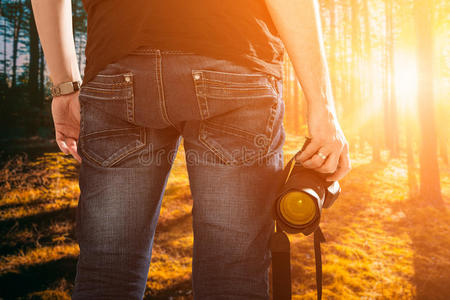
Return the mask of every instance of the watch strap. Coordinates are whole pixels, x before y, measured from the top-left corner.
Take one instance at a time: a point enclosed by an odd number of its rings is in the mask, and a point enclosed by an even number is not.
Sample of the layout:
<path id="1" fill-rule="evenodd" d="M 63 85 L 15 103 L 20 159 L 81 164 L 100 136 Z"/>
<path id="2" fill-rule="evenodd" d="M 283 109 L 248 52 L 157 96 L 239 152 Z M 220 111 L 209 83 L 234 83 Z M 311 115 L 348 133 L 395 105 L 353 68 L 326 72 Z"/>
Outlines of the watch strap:
<path id="1" fill-rule="evenodd" d="M 51 93 L 53 97 L 58 96 L 70 94 L 80 90 L 81 84 L 81 82 L 79 81 L 73 81 L 71 82 L 65 82 L 58 84 L 58 85 L 51 88 Z"/>

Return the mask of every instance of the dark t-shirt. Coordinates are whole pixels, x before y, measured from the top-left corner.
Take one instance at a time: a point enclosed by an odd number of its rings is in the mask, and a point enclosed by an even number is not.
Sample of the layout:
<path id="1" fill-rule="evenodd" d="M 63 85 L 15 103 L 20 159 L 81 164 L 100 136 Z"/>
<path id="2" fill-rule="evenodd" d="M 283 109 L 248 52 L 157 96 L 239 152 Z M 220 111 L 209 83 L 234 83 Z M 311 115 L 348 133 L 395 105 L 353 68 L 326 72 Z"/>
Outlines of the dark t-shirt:
<path id="1" fill-rule="evenodd" d="M 88 24 L 87 43 L 85 51 L 86 57 L 86 64 L 82 86 L 90 81 L 98 72 L 108 64 L 115 61 L 139 46 L 150 46 L 157 49 L 166 50 L 182 50 L 223 59 L 227 59 L 259 71 L 274 75 L 278 78 L 282 78 L 282 63 L 284 51 L 284 47 L 263 0 L 134 0 L 130 1 L 120 0 L 83 0 L 83 4 L 88 16 Z"/>

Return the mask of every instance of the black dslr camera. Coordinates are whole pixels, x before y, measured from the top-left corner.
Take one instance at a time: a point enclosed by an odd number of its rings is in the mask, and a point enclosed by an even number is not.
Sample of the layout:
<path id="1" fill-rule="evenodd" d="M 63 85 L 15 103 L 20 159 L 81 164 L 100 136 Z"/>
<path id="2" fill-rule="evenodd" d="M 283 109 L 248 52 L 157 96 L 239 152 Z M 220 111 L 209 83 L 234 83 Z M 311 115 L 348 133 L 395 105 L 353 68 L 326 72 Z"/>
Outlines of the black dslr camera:
<path id="1" fill-rule="evenodd" d="M 303 167 L 300 162 L 295 162 L 295 155 L 289 162 L 284 170 L 285 180 L 276 199 L 274 212 L 277 224 L 283 231 L 290 233 L 301 233 L 308 235 L 315 231 L 319 225 L 322 208 L 329 208 L 339 196 L 341 189 L 337 181 L 332 182 L 326 181 L 326 177 L 331 174 L 320 173 L 311 169 Z M 307 139 L 302 148 L 297 154 L 301 153 L 311 140 Z"/>
<path id="2" fill-rule="evenodd" d="M 303 167 L 300 162 L 296 162 L 295 156 L 302 152 L 310 142 L 308 138 L 302 148 L 288 163 L 283 172 L 281 178 L 282 182 L 275 203 L 273 214 L 275 221 L 276 229 L 271 238 L 270 245 L 272 257 L 272 274 L 273 296 L 273 300 L 291 300 L 290 251 L 290 243 L 286 233 L 302 233 L 306 236 L 314 232 L 314 246 L 316 269 L 317 299 L 321 299 L 322 293 L 322 267 L 320 243 L 326 241 L 319 226 L 322 208 L 329 208 L 339 196 L 341 189 L 337 181 L 333 182 L 327 181 L 326 178 L 329 174 L 322 173 Z"/>

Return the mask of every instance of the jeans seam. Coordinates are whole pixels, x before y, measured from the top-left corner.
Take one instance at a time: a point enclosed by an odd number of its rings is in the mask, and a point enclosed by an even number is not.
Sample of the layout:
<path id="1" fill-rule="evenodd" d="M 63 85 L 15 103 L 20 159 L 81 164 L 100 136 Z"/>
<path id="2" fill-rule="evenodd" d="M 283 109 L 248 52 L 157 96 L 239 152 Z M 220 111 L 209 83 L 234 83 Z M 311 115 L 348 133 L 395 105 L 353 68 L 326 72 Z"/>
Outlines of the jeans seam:
<path id="1" fill-rule="evenodd" d="M 221 124 L 211 121 L 207 121 L 205 125 L 206 129 L 210 124 L 211 126 L 209 127 L 216 128 L 216 130 L 220 130 L 233 135 L 244 138 L 250 141 L 253 141 L 255 136 L 259 135 L 258 133 L 254 133 L 241 129 L 232 126 Z M 248 138 L 251 137 L 253 138 Z"/>
<path id="2" fill-rule="evenodd" d="M 263 77 L 268 75 L 265 73 L 239 73 L 223 71 L 214 70 L 202 69 L 196 69 L 197 71 L 213 73 L 225 74 L 234 75 L 238 77 L 240 76 L 257 77 Z"/>
<path id="3" fill-rule="evenodd" d="M 83 145 L 81 143 L 80 145 L 80 149 L 85 157 L 89 158 L 90 159 L 94 162 L 100 166 L 102 166 L 101 162 L 97 159 L 91 155 L 85 150 Z"/>
<path id="4" fill-rule="evenodd" d="M 202 123 L 200 123 L 200 131 L 198 137 L 199 137 L 199 141 L 208 149 L 217 155 L 221 161 L 222 160 L 224 163 L 225 164 L 230 164 L 230 161 L 223 155 L 208 143 L 202 133 L 204 132 L 206 133 L 207 131 L 205 127 L 206 125 Z"/>
<path id="5" fill-rule="evenodd" d="M 168 124 L 176 129 L 178 128 L 171 121 L 168 116 L 167 109 L 164 92 L 164 88 L 162 76 L 162 64 L 161 62 L 162 58 L 160 50 L 157 50 L 156 63 L 156 69 L 155 67 L 157 85 L 159 96 L 159 101 L 161 112 L 163 118 Z"/>
<path id="6" fill-rule="evenodd" d="M 140 139 L 141 145 L 136 145 L 133 149 L 131 145 L 129 145 L 129 148 L 120 155 L 114 154 L 109 157 L 105 162 L 108 161 L 108 163 L 110 164 L 104 165 L 102 162 L 102 166 L 107 167 L 112 167 L 122 160 L 122 159 L 146 146 L 146 135 L 142 132 L 145 131 L 145 128 L 141 128 L 140 133 Z M 110 163 L 110 161 L 114 161 Z"/>
<path id="7" fill-rule="evenodd" d="M 145 48 L 145 46 L 142 46 L 142 48 L 139 47 L 131 51 L 130 50 L 130 54 L 144 54 L 142 55 L 151 54 L 159 54 L 157 53 L 166 54 L 191 54 L 196 55 L 196 53 L 195 52 L 180 50 L 175 49 L 169 50 L 160 49 L 154 48 Z"/>
<path id="8" fill-rule="evenodd" d="M 84 136 L 84 138 L 88 138 L 90 139 L 88 140 L 93 141 L 97 141 L 103 139 L 107 139 L 111 137 L 107 136 L 99 136 L 89 138 L 89 137 L 90 136 Z M 114 137 L 118 137 L 122 136 L 131 137 L 132 135 L 133 134 L 122 133 L 120 134 L 115 134 Z M 134 134 L 135 136 L 139 136 L 140 138 L 140 134 Z"/>
<path id="9" fill-rule="evenodd" d="M 128 98 L 126 98 L 127 115 L 127 119 L 129 122 L 134 124 L 135 122 L 135 108 L 134 101 L 135 103 L 134 96 L 134 84 L 131 89 L 131 96 Z"/>
<path id="10" fill-rule="evenodd" d="M 86 89 L 90 90 L 89 89 L 99 93 L 110 94 L 115 93 L 115 92 L 123 90 L 124 89 L 110 89 L 114 87 L 107 89 L 96 87 L 85 86 L 83 89 L 85 91 Z M 130 88 L 129 86 L 128 88 Z"/>
<path id="11" fill-rule="evenodd" d="M 271 108 L 271 112 L 266 127 L 269 134 L 268 141 L 267 149 L 264 150 L 267 151 L 268 151 L 272 142 L 273 136 L 273 130 L 275 119 L 276 112 L 278 107 L 278 101 L 274 103 Z"/>
<path id="12" fill-rule="evenodd" d="M 191 54 L 195 55 L 197 53 L 185 51 L 179 50 L 162 50 L 160 51 L 164 54 Z"/>
<path id="13" fill-rule="evenodd" d="M 130 54 L 145 55 L 156 54 L 157 56 L 160 52 L 160 50 L 159 49 L 149 48 L 145 49 L 141 48 L 138 48 L 131 51 Z"/>
<path id="14" fill-rule="evenodd" d="M 203 88 L 203 84 L 200 88 L 198 83 L 202 81 L 198 80 L 195 80 L 194 78 L 194 85 L 197 102 L 197 103 L 202 121 L 203 120 L 207 119 L 209 117 L 209 113 L 207 99 L 203 91 L 200 93 L 199 89 Z M 192 70 L 193 71 L 191 71 L 193 79 L 195 74 L 200 75 L 200 79 L 204 80 L 203 79 L 203 73 Z"/>

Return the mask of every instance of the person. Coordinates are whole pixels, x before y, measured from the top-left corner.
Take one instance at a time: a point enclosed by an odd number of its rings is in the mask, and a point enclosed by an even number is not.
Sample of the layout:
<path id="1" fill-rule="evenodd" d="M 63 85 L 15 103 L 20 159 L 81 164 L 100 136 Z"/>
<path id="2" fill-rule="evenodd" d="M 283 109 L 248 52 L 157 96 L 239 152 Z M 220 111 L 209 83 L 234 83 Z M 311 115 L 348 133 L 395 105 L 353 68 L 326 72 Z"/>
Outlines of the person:
<path id="1" fill-rule="evenodd" d="M 282 60 L 286 49 L 306 97 L 309 134 L 313 141 L 297 159 L 306 167 L 330 174 L 327 180 L 340 180 L 351 169 L 347 142 L 336 116 L 321 32 L 318 5 L 316 0 L 243 0 L 238 2 L 221 0 L 111 1 L 83 0 L 88 19 L 85 74 L 79 91 L 52 97 L 52 111 L 57 143 L 62 152 L 70 154 L 81 163 L 79 176 L 80 194 L 77 210 L 76 235 L 80 248 L 72 299 L 143 299 L 152 251 L 153 239 L 166 183 L 179 143 L 183 140 L 193 204 L 192 212 L 194 238 L 192 268 L 193 295 L 195 299 L 269 299 L 268 270 L 270 263 L 269 239 L 274 227 L 271 211 L 276 188 L 275 180 L 282 172 L 285 135 L 283 124 L 284 104 L 282 93 Z M 67 0 L 32 0 L 32 6 L 39 35 L 53 85 L 80 80 L 71 22 L 71 2 Z"/>

